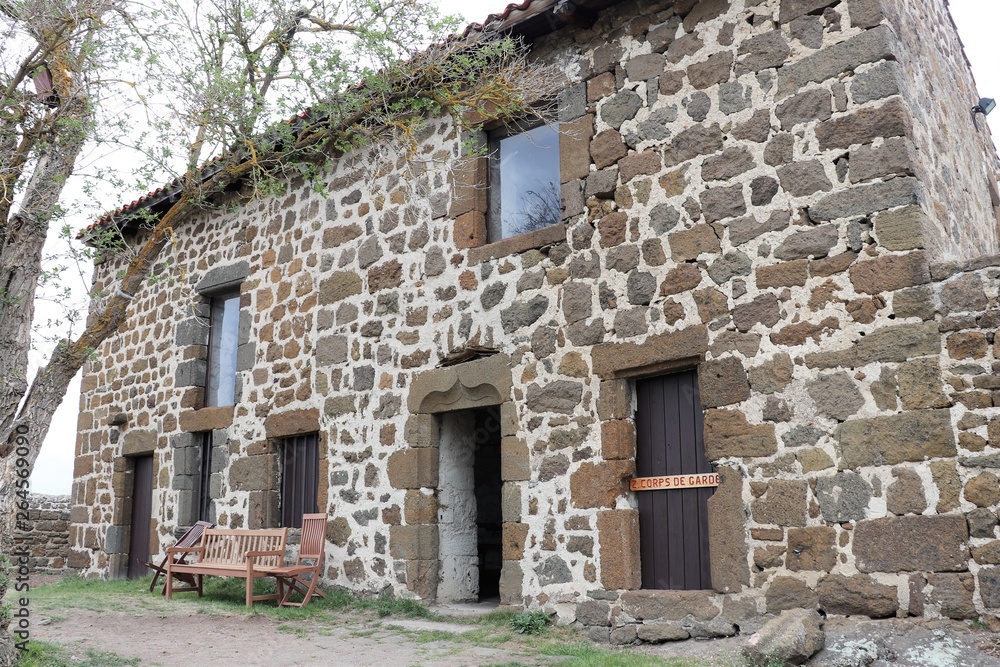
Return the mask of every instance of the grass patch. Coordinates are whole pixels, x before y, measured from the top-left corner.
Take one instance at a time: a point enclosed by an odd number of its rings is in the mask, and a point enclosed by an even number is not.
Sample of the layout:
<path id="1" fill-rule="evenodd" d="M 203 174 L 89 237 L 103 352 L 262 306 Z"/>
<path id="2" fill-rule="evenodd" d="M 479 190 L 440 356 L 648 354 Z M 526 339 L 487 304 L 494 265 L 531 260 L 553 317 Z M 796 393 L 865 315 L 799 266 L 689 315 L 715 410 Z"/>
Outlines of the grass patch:
<path id="1" fill-rule="evenodd" d="M 239 578 L 227 577 L 205 577 L 202 599 L 191 593 L 178 594 L 168 601 L 156 591 L 148 593 L 149 577 L 137 580 L 98 580 L 67 576 L 61 580 L 33 589 L 33 603 L 37 603 L 40 612 L 65 614 L 65 609 L 80 609 L 97 612 L 106 612 L 110 609 L 165 615 L 173 613 L 194 613 L 224 615 L 249 615 L 262 614 L 280 621 L 309 620 L 332 623 L 342 623 L 344 612 L 360 612 L 381 618 L 394 617 L 436 619 L 436 615 L 419 602 L 387 596 L 361 597 L 340 589 L 326 590 L 326 598 L 315 596 L 306 607 L 277 607 L 274 601 L 259 601 L 249 608 L 245 606 L 245 581 Z M 274 579 L 259 579 L 254 582 L 254 595 L 264 595 L 276 592 Z"/>
<path id="2" fill-rule="evenodd" d="M 410 618 L 416 618 L 433 619 L 438 617 L 425 606 L 417 601 L 392 597 L 380 597 L 373 599 L 363 599 L 355 598 L 358 608 L 365 609 L 374 609 L 378 617 L 399 616 Z"/>
<path id="3" fill-rule="evenodd" d="M 282 624 L 275 627 L 276 631 L 293 635 L 300 638 L 307 637 L 310 633 L 305 629 L 287 624 Z"/>
<path id="4" fill-rule="evenodd" d="M 149 579 L 141 580 L 107 580 L 85 579 L 69 575 L 61 579 L 45 585 L 32 587 L 32 605 L 41 613 L 55 621 L 65 617 L 73 610 L 81 610 L 106 614 L 109 610 L 137 616 L 145 615 L 162 608 L 164 604 L 159 595 L 153 595 L 148 592 Z"/>
<path id="5" fill-rule="evenodd" d="M 139 658 L 127 659 L 111 652 L 96 651 L 92 650 L 76 651 L 71 647 L 64 647 L 46 642 L 30 641 L 27 650 L 21 654 L 18 667 L 86 667 L 131 667 L 140 665 Z"/>
<path id="6" fill-rule="evenodd" d="M 456 635 L 451 632 L 440 630 L 424 630 L 411 633 L 411 637 L 418 643 L 428 643 L 444 641 L 450 641 L 455 639 Z"/>
<path id="7" fill-rule="evenodd" d="M 143 593 L 148 594 L 146 590 L 149 586 L 149 578 L 128 580 L 128 579 L 109 580 L 99 579 L 88 579 L 68 574 L 62 578 L 43 586 L 33 586 L 31 590 L 38 592 L 45 600 L 80 600 L 98 597 L 103 599 L 124 598 L 137 598 Z"/>
<path id="8" fill-rule="evenodd" d="M 512 632 L 497 632 L 497 629 L 491 628 L 480 628 L 460 633 L 458 636 L 461 640 L 469 643 L 483 645 L 492 645 L 501 644 L 510 641 L 513 637 Z"/>
<path id="9" fill-rule="evenodd" d="M 538 652 L 543 655 L 560 656 L 571 656 L 570 660 L 559 663 L 560 667 L 707 667 L 707 663 L 700 660 L 683 658 L 662 659 L 657 657 L 621 651 L 614 651 L 600 648 L 588 643 L 578 643 L 574 644 L 555 644 L 539 647 Z"/>
<path id="10" fill-rule="evenodd" d="M 499 609 L 471 619 L 472 621 L 485 626 L 509 627 L 512 619 L 519 615 L 519 612 L 508 610 L 499 610 Z"/>

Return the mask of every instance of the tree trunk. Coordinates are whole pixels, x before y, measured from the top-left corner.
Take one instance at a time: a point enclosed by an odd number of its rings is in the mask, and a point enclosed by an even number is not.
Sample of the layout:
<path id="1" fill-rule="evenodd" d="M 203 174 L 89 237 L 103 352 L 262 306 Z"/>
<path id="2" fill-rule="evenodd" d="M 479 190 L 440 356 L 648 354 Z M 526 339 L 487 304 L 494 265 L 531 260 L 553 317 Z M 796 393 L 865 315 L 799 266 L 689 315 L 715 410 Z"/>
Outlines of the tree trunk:
<path id="1" fill-rule="evenodd" d="M 13 215 L 6 226 L 6 236 L 0 242 L 0 385 L 0 555 L 13 554 L 13 537 L 17 522 L 17 491 L 28 487 L 18 485 L 29 476 L 53 416 L 81 362 L 66 377 L 65 363 L 57 363 L 53 371 L 53 362 L 62 357 L 64 345 L 57 348 L 47 366 L 39 371 L 29 393 L 27 382 L 28 357 L 36 291 L 40 274 L 43 251 L 53 211 L 57 210 L 59 199 L 84 144 L 85 133 L 76 129 L 54 140 L 38 162 L 27 185 L 19 213 Z M 61 121 L 79 128 L 91 121 L 91 110 L 85 98 L 77 98 L 60 110 Z M 5 667 L 18 655 L 7 628 L 0 627 L 0 667 Z"/>
<path id="2" fill-rule="evenodd" d="M 40 229 L 35 225 L 15 216 L 8 228 L 12 237 L 0 247 L 0 322 L 4 323 L 0 329 L 0 433 L 4 433 L 11 427 L 19 404 L 27 388 L 27 370 L 32 318 L 34 313 L 34 300 L 47 228 Z"/>
<path id="3" fill-rule="evenodd" d="M 65 358 L 67 347 L 60 344 L 47 366 L 40 370 L 33 383 L 28 399 L 3 442 L 8 445 L 9 450 L 0 460 L 0 557 L 14 554 L 16 544 L 14 536 L 20 522 L 25 519 L 23 504 L 27 497 L 28 487 L 26 483 L 50 426 L 53 415 L 65 395 L 67 387 L 82 363 L 69 361 Z M 0 621 L 0 667 L 10 667 L 16 663 L 18 656 L 14 639 L 5 625 Z M 0 589 L 0 600 L 4 593 Z"/>
<path id="4" fill-rule="evenodd" d="M 3 522 L 0 532 L 0 572 L 4 569 L 7 558 L 12 556 L 15 550 L 14 530 L 16 526 L 17 510 L 17 479 L 22 479 L 17 475 L 17 456 L 8 456 L 0 461 L 0 510 Z M 10 667 L 18 662 L 19 653 L 15 645 L 15 639 L 10 635 L 9 621 L 0 620 L 0 667 Z M 9 586 L 0 584 L 0 600 L 3 600 Z M 24 484 L 25 494 L 28 487 Z"/>

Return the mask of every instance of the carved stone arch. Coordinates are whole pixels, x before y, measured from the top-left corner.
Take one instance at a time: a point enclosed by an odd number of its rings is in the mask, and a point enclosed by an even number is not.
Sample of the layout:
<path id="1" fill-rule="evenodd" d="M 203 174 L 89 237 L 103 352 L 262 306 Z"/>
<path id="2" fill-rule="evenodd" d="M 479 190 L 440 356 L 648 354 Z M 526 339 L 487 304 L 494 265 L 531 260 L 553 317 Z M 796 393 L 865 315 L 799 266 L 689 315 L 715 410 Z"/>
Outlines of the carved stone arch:
<path id="1" fill-rule="evenodd" d="M 431 414 L 498 405 L 510 400 L 512 387 L 510 359 L 507 355 L 497 354 L 492 356 L 445 368 L 428 370 L 417 374 L 411 385 L 407 401 L 409 411 L 413 414 Z"/>

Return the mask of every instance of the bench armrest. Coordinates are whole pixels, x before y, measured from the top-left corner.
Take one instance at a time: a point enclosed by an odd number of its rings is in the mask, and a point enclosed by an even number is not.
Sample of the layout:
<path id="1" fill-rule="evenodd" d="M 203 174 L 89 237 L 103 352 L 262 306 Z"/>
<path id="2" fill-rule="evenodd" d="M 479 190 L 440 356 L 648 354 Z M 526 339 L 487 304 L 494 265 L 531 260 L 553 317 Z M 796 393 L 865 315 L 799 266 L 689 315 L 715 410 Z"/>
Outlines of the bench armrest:
<path id="1" fill-rule="evenodd" d="M 203 546 L 189 547 L 180 547 L 174 546 L 167 548 L 166 571 L 168 574 L 168 579 L 173 570 L 174 565 L 182 564 L 188 553 L 194 552 L 199 553 L 203 550 Z M 182 554 L 179 560 L 175 560 L 175 554 Z"/>
<path id="2" fill-rule="evenodd" d="M 197 553 L 203 551 L 203 546 L 183 547 L 172 546 L 167 548 L 167 554 L 168 556 L 179 553 Z"/>
<path id="3" fill-rule="evenodd" d="M 257 558 L 275 556 L 284 557 L 285 553 L 284 548 L 280 550 L 270 550 L 248 551 L 245 556 L 248 573 L 254 571 L 255 562 Z"/>

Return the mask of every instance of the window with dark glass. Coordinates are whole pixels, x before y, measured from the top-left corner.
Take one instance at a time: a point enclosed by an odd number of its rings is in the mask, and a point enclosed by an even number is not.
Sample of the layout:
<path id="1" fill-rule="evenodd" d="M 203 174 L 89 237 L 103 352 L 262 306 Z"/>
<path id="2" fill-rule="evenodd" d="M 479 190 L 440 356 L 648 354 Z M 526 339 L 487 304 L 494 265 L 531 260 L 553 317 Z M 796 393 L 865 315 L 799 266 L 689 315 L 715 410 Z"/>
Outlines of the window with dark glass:
<path id="1" fill-rule="evenodd" d="M 201 452 L 201 465 L 199 473 L 198 500 L 198 520 L 207 521 L 212 521 L 209 517 L 209 510 L 211 503 L 211 492 L 210 488 L 212 469 L 212 432 L 204 432 L 200 434 L 201 438 L 200 446 Z"/>
<path id="2" fill-rule="evenodd" d="M 526 130 L 522 127 L 509 127 L 489 134 L 490 169 L 489 174 L 490 205 L 488 218 L 490 243 L 559 223 L 561 218 L 559 135 L 554 127 L 543 124 Z"/>
<path id="3" fill-rule="evenodd" d="M 282 439 L 280 446 L 282 461 L 282 476 L 280 506 L 281 512 L 281 527 L 299 528 L 304 514 L 318 512 L 318 434 L 309 434 Z"/>
<path id="4" fill-rule="evenodd" d="M 206 406 L 225 406 L 234 404 L 239 326 L 239 308 L 240 296 L 238 292 L 216 295 L 210 299 L 210 340 L 208 366 L 208 376 L 206 386 Z"/>

